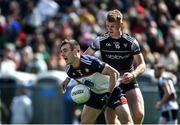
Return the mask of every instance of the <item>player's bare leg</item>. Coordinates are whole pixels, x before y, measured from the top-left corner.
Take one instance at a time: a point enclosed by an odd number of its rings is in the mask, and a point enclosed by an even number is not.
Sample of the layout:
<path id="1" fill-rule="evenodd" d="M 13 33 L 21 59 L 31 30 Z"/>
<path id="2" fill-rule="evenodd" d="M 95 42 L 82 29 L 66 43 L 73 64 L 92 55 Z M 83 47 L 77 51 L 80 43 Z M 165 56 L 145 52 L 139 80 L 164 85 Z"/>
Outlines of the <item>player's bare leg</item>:
<path id="1" fill-rule="evenodd" d="M 124 104 L 122 105 L 121 105 L 115 108 L 115 111 L 117 115 L 119 120 L 121 123 L 122 124 L 126 124 L 133 125 L 134 123 L 133 124 L 133 119 L 132 119 L 128 104 Z"/>
<path id="2" fill-rule="evenodd" d="M 106 123 L 109 124 L 113 124 L 120 125 L 121 124 L 117 116 L 118 115 L 116 115 L 114 110 L 108 107 L 107 107 L 104 114 L 105 115 Z"/>
<path id="3" fill-rule="evenodd" d="M 86 105 L 84 105 L 84 106 L 81 117 L 81 124 L 94 124 L 95 122 L 95 121 L 100 114 L 101 112 L 102 111 L 88 106 Z"/>
<path id="4" fill-rule="evenodd" d="M 133 89 L 127 92 L 126 97 L 128 101 L 128 103 L 132 116 L 133 120 L 135 124 L 142 124 L 142 122 L 144 118 L 144 101 L 142 95 L 142 94 L 139 88 L 134 88 L 136 89 Z"/>

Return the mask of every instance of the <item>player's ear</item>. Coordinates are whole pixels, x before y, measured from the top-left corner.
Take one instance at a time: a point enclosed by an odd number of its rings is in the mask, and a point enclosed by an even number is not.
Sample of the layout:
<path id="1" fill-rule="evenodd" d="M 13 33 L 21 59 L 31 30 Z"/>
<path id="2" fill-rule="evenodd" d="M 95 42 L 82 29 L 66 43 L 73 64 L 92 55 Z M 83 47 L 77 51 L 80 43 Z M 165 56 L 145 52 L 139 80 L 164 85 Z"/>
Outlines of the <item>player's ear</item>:
<path id="1" fill-rule="evenodd" d="M 120 22 L 119 25 L 120 30 L 123 30 L 124 26 L 123 28 L 123 22 Z"/>

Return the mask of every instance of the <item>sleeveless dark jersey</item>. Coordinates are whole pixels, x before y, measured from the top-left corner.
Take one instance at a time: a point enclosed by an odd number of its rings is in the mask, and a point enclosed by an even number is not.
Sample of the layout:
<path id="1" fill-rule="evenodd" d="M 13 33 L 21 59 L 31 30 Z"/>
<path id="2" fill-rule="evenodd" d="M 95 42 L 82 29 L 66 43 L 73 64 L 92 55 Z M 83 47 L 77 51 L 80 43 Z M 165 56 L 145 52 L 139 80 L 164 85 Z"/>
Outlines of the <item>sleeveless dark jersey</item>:
<path id="1" fill-rule="evenodd" d="M 123 33 L 122 37 L 118 39 L 112 39 L 108 33 L 106 33 L 102 35 L 97 37 L 91 44 L 90 46 L 94 51 L 100 50 L 101 54 L 101 56 L 102 60 L 110 65 L 116 69 L 121 73 L 134 70 L 133 63 L 133 55 L 138 54 L 140 54 L 140 48 L 138 43 L 136 39 L 127 34 Z"/>

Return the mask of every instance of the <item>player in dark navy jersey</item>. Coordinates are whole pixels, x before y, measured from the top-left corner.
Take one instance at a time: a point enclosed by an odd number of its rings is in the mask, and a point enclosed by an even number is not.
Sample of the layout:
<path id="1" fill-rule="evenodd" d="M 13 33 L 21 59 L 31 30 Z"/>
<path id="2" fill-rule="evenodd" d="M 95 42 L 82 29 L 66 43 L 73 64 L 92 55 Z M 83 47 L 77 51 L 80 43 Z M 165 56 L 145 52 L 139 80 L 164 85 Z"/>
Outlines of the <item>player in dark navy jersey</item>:
<path id="1" fill-rule="evenodd" d="M 94 40 L 90 46 L 85 52 L 84 54 L 94 55 L 95 52 L 99 50 L 100 51 L 102 60 L 117 70 L 118 70 L 121 76 L 121 82 L 120 86 L 126 95 L 128 102 L 132 115 L 133 120 L 135 124 L 141 124 L 143 120 L 144 114 L 144 101 L 140 90 L 137 83 L 136 78 L 137 77 L 143 73 L 145 69 L 145 64 L 144 59 L 140 51 L 140 48 L 138 43 L 136 39 L 133 37 L 125 33 L 123 33 L 123 17 L 120 11 L 118 10 L 113 10 L 108 12 L 106 22 L 106 27 L 108 32 L 104 34 L 99 36 Z M 112 124 L 116 123 L 115 119 L 115 115 L 111 109 L 107 107 L 106 114 L 106 119 L 107 123 Z M 135 68 L 134 66 L 133 64 L 135 64 Z"/>
<path id="2" fill-rule="evenodd" d="M 67 64 L 66 72 L 69 77 L 74 79 L 74 80 L 78 81 L 78 83 L 86 85 L 90 88 L 91 94 L 90 98 L 84 106 L 81 118 L 81 124 L 92 124 L 94 123 L 96 119 L 102 111 L 103 107 L 106 105 L 111 108 L 112 108 L 114 112 L 115 112 L 119 119 L 124 124 L 133 124 L 133 122 L 127 102 L 126 98 L 122 95 L 121 96 L 120 91 L 119 82 L 117 82 L 119 75 L 118 71 L 114 69 L 114 68 L 94 57 L 87 55 L 81 55 L 80 48 L 80 47 L 77 41 L 73 40 L 64 40 L 61 45 L 60 49 L 61 53 Z M 61 85 L 61 91 L 64 93 L 66 89 L 68 83 L 64 82 Z"/>

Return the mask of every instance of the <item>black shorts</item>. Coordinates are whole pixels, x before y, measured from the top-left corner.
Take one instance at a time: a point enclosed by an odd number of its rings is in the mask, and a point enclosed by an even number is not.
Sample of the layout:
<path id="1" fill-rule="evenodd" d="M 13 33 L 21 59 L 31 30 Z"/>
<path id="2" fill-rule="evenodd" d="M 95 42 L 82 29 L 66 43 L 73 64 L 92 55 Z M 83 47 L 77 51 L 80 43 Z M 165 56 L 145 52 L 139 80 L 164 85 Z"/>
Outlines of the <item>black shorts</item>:
<path id="1" fill-rule="evenodd" d="M 161 113 L 161 117 L 165 118 L 167 122 L 168 121 L 172 121 L 178 119 L 178 110 L 167 110 L 169 111 L 164 111 Z"/>
<path id="2" fill-rule="evenodd" d="M 123 94 L 125 94 L 130 90 L 137 88 L 139 88 L 139 86 L 136 80 L 133 81 L 127 84 L 121 84 L 119 85 Z"/>
<path id="3" fill-rule="evenodd" d="M 127 100 L 123 94 L 122 95 L 119 87 L 116 87 L 113 92 L 109 101 L 108 106 L 109 107 L 113 109 L 114 109 L 118 106 L 123 104 L 127 104 Z M 104 107 L 105 103 L 101 100 L 106 93 L 102 94 L 97 94 L 91 91 L 91 95 L 90 98 L 86 104 L 88 106 L 93 107 L 91 108 L 102 109 Z"/>
<path id="4" fill-rule="evenodd" d="M 121 91 L 120 87 L 116 87 L 113 92 L 111 96 L 110 100 L 108 104 L 108 108 L 109 107 L 111 108 L 114 109 L 118 106 L 120 105 L 127 104 L 127 100 L 124 94 L 121 93 Z"/>

